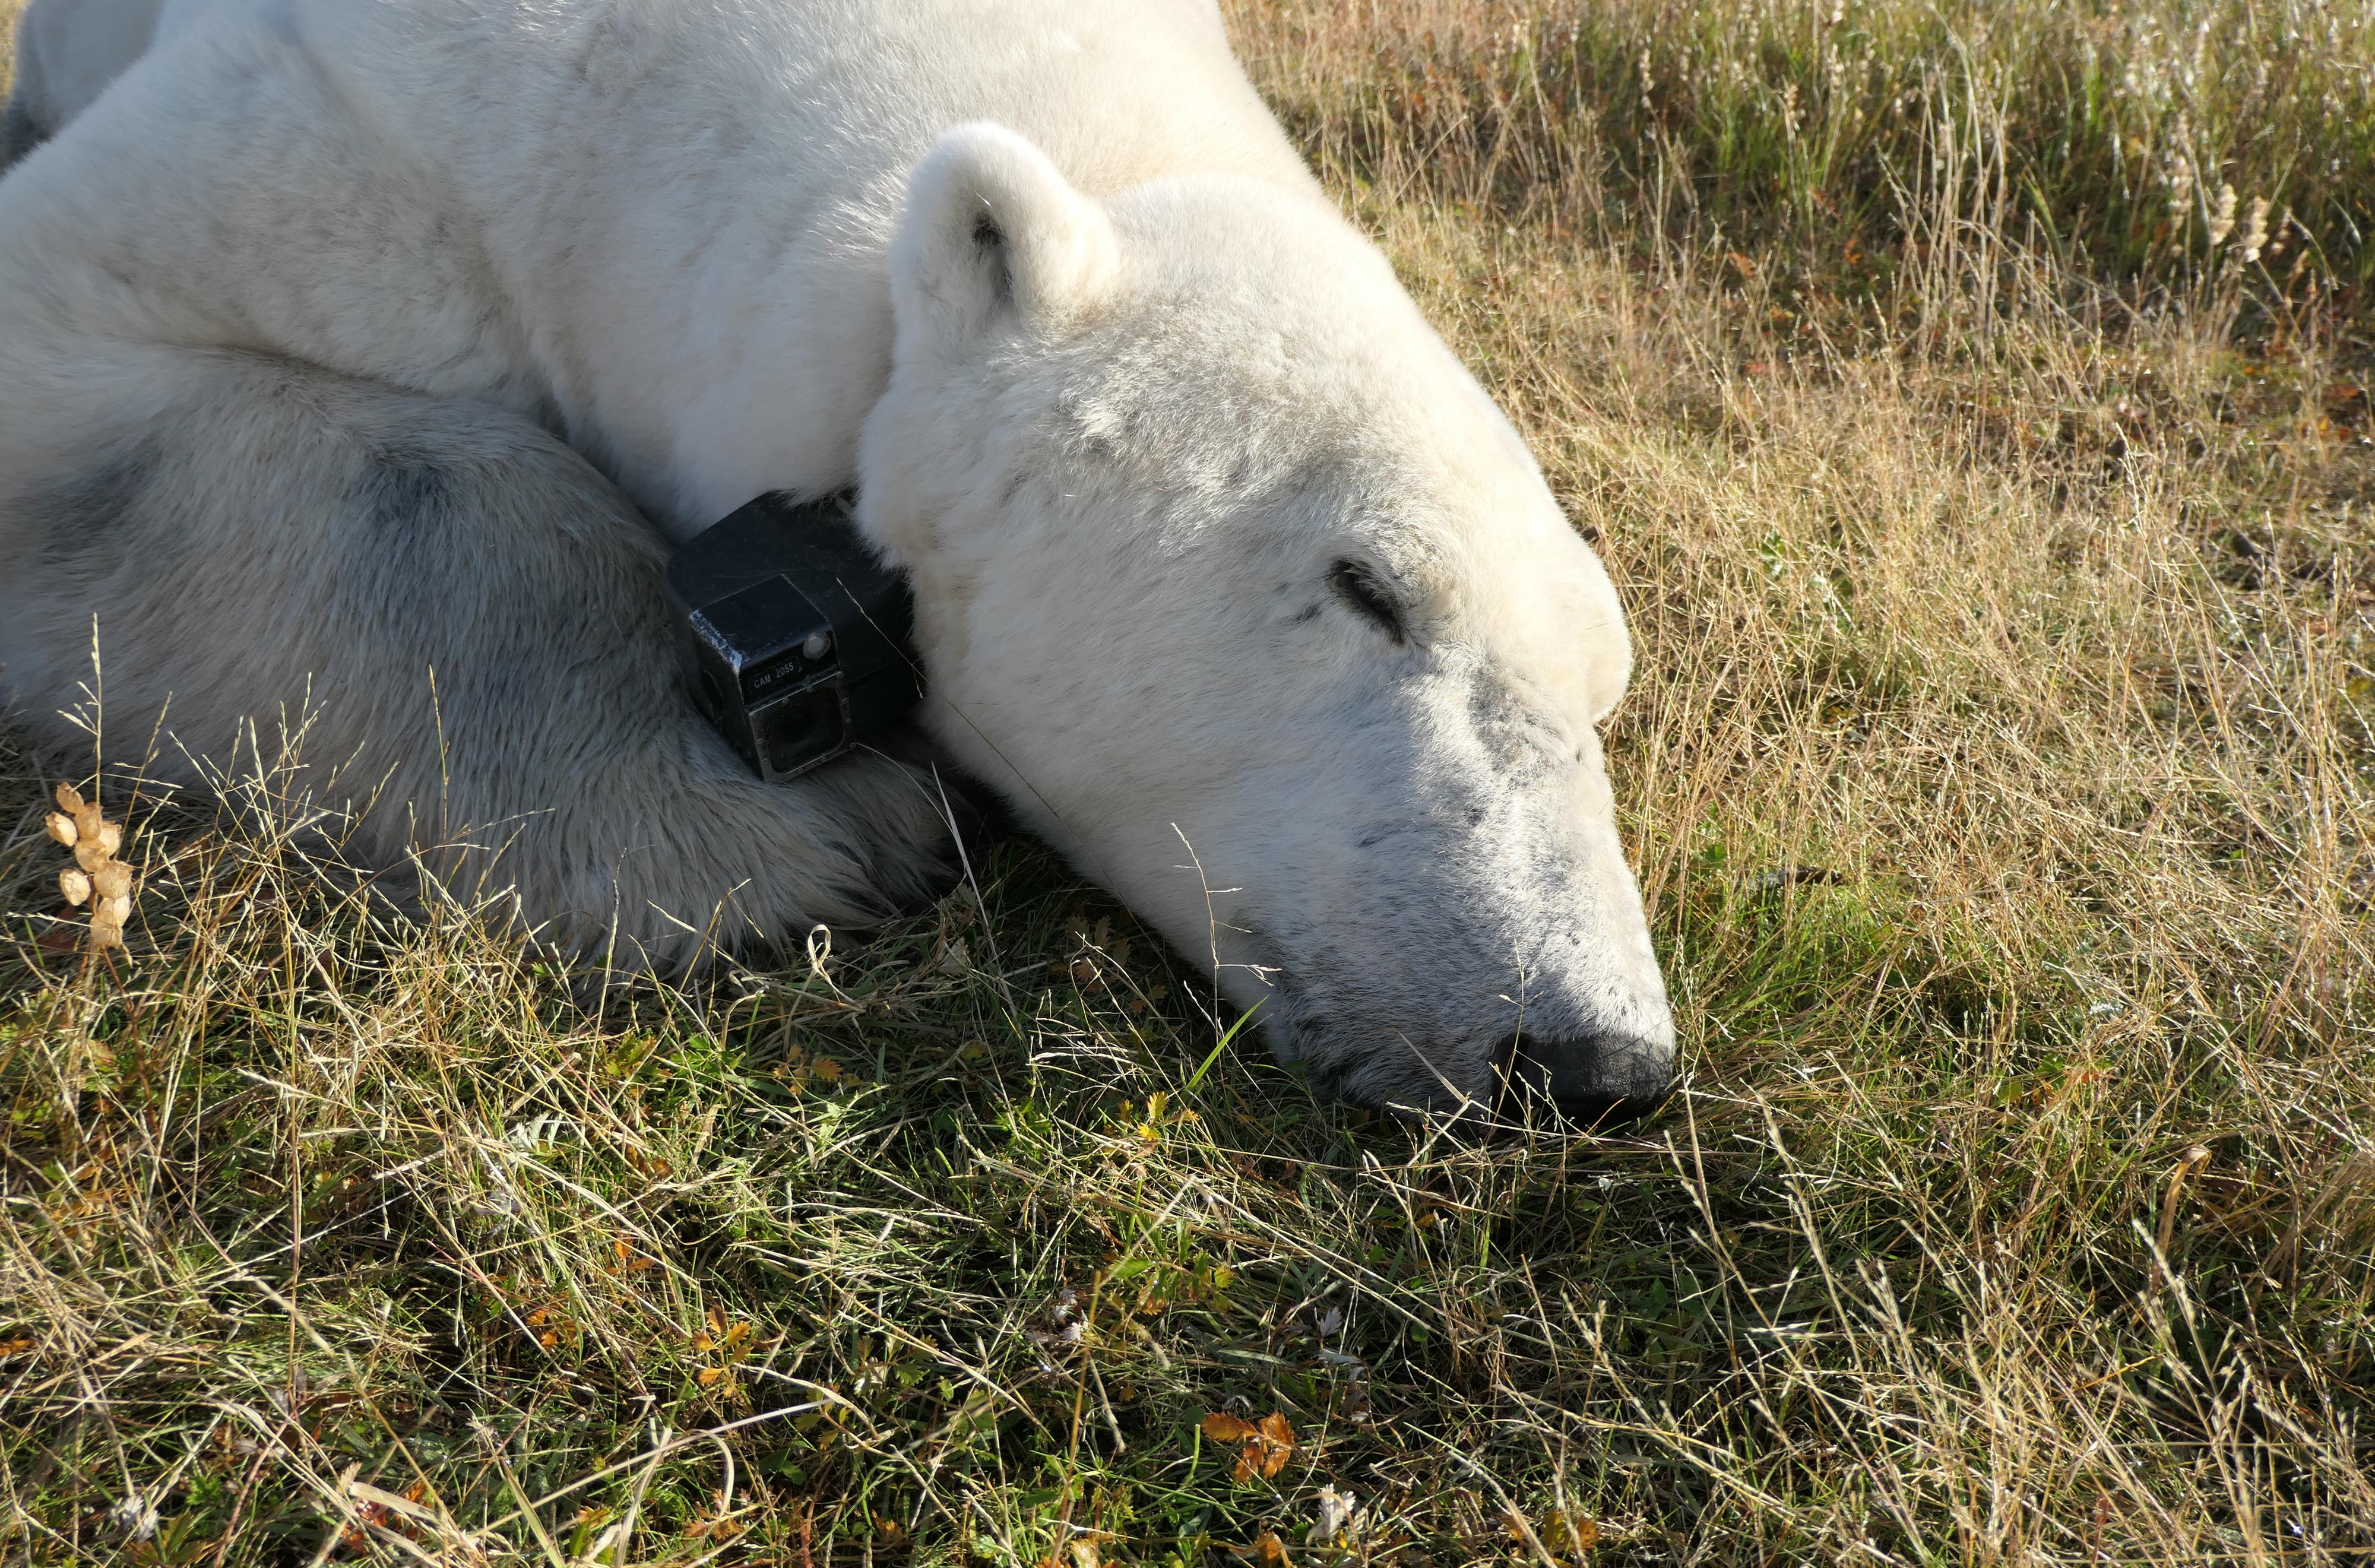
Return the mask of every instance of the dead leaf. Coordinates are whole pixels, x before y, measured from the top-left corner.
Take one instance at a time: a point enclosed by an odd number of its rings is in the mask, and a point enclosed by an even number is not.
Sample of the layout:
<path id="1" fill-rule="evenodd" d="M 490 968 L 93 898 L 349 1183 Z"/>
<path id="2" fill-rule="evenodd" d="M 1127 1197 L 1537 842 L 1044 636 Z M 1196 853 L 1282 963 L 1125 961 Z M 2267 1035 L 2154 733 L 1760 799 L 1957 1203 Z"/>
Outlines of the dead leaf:
<path id="1" fill-rule="evenodd" d="M 1543 1510 L 1531 1524 L 1531 1536 L 1553 1553 L 1586 1551 L 1596 1546 L 1599 1535 L 1598 1522 L 1589 1516 L 1553 1507 Z M 1528 1543 L 1529 1523 L 1515 1513 L 1505 1513 L 1502 1517 L 1503 1529 L 1511 1540 L 1521 1543 Z"/>
<path id="2" fill-rule="evenodd" d="M 1241 1484 L 1258 1474 L 1265 1479 L 1275 1477 L 1293 1455 L 1297 1437 L 1282 1412 L 1274 1411 L 1253 1424 L 1222 1412 L 1209 1412 L 1200 1426 L 1206 1437 L 1219 1444 L 1242 1445 L 1233 1478 Z"/>
<path id="3" fill-rule="evenodd" d="M 1595 1518 L 1557 1509 L 1545 1511 L 1539 1532 L 1547 1544 L 1578 1552 L 1590 1550 L 1598 1544 L 1600 1530 Z"/>

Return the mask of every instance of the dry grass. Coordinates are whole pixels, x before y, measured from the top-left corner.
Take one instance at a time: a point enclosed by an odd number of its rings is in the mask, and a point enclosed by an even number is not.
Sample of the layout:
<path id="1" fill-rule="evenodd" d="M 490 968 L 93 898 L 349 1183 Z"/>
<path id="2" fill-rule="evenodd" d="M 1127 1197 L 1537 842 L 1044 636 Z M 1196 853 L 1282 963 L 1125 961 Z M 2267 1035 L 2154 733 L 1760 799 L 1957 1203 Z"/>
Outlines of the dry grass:
<path id="1" fill-rule="evenodd" d="M 854 952 L 587 1009 L 461 917 L 390 926 L 276 840 L 132 813 L 142 891 L 127 955 L 66 955 L 38 778 L 7 772 L 0 958 L 0 1550 L 24 1562 L 419 1561 L 1221 1562 L 1275 1530 L 1294 1562 L 2353 1563 L 2375 1552 L 2375 1037 L 2368 905 L 2375 885 L 2375 487 L 2347 219 L 2371 185 L 2304 177 L 2318 159 L 2364 169 L 2367 17 L 2342 6 L 2003 7 L 1974 43 L 1952 6 L 1597 4 L 1527 19 L 1547 112 L 1507 112 L 1520 13 L 1495 6 L 1289 4 L 1235 10 L 1256 74 L 1428 307 L 1516 413 L 1633 607 L 1644 672 L 1612 738 L 1631 834 L 1685 1027 L 1690 1091 L 1636 1138 L 1473 1145 L 1319 1104 L 1242 1041 L 1217 1041 L 1156 944 L 1022 845 L 1001 845 L 935 914 Z M 2201 175 L 2325 218 L 2275 268 L 2206 233 L 2156 239 L 2103 198 L 2098 161 L 2039 162 L 2054 73 L 2083 36 L 2119 79 L 2200 36 L 2218 67 L 2183 88 Z M 1851 35 L 1869 79 L 1922 86 L 1896 129 L 1776 193 L 1764 158 L 1833 121 L 1824 41 Z M 1689 51 L 1696 80 L 1732 82 L 1734 141 L 1607 68 Z M 1304 1544 L 1323 1483 L 1357 1493 L 1365 1528 L 1345 1545 Z M 1205 1416 L 1278 1411 L 1294 1444 L 1203 1435 Z M 1668 126 L 1646 160 L 1600 151 L 1637 113 Z"/>
<path id="2" fill-rule="evenodd" d="M 2060 6 L 1965 0 L 1639 0 L 1543 6 L 1513 0 L 1378 0 L 1325 5 L 1294 0 L 1262 11 L 1274 82 L 1324 152 L 1402 192 L 1514 198 L 1535 218 L 1659 248 L 1678 223 L 1724 230 L 1763 260 L 1805 264 L 1809 247 L 1829 253 L 1814 273 L 1851 278 L 1877 301 L 1903 305 L 1940 260 L 1966 264 L 2015 245 L 2071 274 L 2133 281 L 2187 299 L 2230 264 L 2294 289 L 2315 269 L 2331 284 L 2364 282 L 2375 261 L 2375 7 L 2345 0 L 2182 0 Z"/>

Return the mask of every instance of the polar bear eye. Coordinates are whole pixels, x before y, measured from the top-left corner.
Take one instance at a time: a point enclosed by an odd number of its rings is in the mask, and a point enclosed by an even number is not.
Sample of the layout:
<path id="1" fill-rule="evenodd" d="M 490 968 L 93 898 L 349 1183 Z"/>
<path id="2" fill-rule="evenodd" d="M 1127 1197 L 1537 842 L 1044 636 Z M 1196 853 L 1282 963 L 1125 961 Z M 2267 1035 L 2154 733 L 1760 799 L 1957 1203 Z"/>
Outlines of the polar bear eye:
<path id="1" fill-rule="evenodd" d="M 1329 570 L 1326 580 L 1328 587 L 1350 607 L 1377 624 L 1398 647 L 1406 641 L 1400 607 L 1370 569 L 1352 560 L 1339 560 Z"/>

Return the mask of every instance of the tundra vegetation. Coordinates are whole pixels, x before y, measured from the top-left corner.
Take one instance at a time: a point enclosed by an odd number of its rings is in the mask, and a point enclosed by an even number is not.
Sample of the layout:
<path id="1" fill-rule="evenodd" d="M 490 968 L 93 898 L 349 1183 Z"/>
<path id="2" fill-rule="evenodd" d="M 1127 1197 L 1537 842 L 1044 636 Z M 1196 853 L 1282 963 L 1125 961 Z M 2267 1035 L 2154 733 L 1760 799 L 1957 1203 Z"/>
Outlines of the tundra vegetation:
<path id="1" fill-rule="evenodd" d="M 1641 665 L 1609 750 L 1683 1032 L 1688 1086 L 1651 1122 L 1603 1138 L 1542 1130 L 1489 1141 L 1331 1106 L 1207 1014 L 1208 984 L 1029 844 L 985 845 L 942 905 L 873 939 L 594 1003 L 454 907 L 399 922 L 301 850 L 280 788 L 302 736 L 261 737 L 247 832 L 105 782 L 79 821 L 136 874 L 118 948 L 59 893 L 72 855 L 43 830 L 56 777 L 0 760 L 0 1552 L 9 1562 L 397 1562 L 2362 1563 L 2375 1548 L 2375 741 L 2374 8 L 2361 0 L 1599 0 L 1538 9 L 1486 0 L 1233 0 L 1248 65 L 1320 170 L 1514 414 L 1627 597 Z"/>

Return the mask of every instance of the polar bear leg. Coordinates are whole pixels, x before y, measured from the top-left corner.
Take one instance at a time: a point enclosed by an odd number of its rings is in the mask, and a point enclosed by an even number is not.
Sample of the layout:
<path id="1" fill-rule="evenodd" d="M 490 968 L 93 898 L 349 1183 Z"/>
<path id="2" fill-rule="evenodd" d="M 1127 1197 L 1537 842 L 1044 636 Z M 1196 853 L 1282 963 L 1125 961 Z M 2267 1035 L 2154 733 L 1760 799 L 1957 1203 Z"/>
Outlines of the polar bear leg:
<path id="1" fill-rule="evenodd" d="M 77 357 L 64 373 L 80 390 L 138 388 L 136 419 L 61 421 L 37 461 L 10 464 L 0 491 L 0 688 L 41 740 L 88 769 L 91 742 L 60 716 L 91 683 L 96 641 L 107 760 L 190 786 L 272 773 L 274 798 L 332 809 L 345 855 L 374 867 L 416 864 L 469 902 L 499 899 L 559 949 L 668 968 L 696 957 L 707 940 L 794 939 L 813 923 L 864 923 L 936 883 L 945 851 L 945 810 L 927 772 L 878 754 L 852 756 L 787 788 L 757 783 L 691 707 L 660 583 L 664 547 L 656 529 L 581 456 L 524 418 L 492 405 L 432 399 L 252 354 L 153 347 Z"/>

